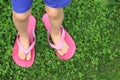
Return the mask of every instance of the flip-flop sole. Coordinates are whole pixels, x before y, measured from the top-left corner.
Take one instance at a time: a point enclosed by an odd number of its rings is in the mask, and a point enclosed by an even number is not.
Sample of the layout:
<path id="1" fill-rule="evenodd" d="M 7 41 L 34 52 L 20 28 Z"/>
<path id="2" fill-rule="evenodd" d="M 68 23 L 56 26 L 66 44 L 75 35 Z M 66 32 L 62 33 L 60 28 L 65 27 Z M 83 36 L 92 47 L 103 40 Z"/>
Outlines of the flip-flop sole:
<path id="1" fill-rule="evenodd" d="M 20 66 L 26 68 L 30 68 L 28 67 L 32 66 L 33 62 L 34 64 L 35 54 L 35 49 L 34 47 L 31 51 L 31 59 L 29 60 L 21 60 L 18 55 L 18 52 L 19 48 L 17 42 L 17 38 L 16 40 L 13 48 L 12 57 L 15 63 Z M 35 31 L 36 20 L 34 20 L 36 19 L 32 16 L 29 17 L 28 31 L 30 41 L 30 45 L 33 41 L 33 37 L 32 34 L 33 29 Z"/>
<path id="2" fill-rule="evenodd" d="M 64 38 L 66 42 L 66 43 L 69 47 L 68 51 L 66 51 L 68 52 L 64 54 L 66 55 L 62 55 L 62 56 L 58 54 L 60 53 L 56 52 L 56 54 L 58 57 L 59 58 L 62 60 L 67 60 L 72 58 L 75 53 L 76 47 L 76 45 L 74 41 L 67 31 L 65 29 L 65 38 Z M 44 14 L 42 18 L 42 20 L 44 23 L 45 27 L 47 30 L 48 31 L 49 31 L 51 27 L 48 15 L 46 14 Z"/>

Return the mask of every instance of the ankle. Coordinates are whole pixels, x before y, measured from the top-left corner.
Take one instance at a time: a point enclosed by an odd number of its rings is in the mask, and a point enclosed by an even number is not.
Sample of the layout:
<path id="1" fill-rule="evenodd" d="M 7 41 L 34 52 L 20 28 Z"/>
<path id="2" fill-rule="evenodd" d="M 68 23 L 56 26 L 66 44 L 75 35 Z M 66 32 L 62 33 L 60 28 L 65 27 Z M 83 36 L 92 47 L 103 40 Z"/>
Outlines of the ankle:
<path id="1" fill-rule="evenodd" d="M 19 37 L 27 37 L 28 35 L 27 31 L 26 31 L 22 33 L 17 33 L 21 36 Z"/>
<path id="2" fill-rule="evenodd" d="M 20 35 L 21 38 L 28 38 L 28 35 Z"/>
<path id="3" fill-rule="evenodd" d="M 61 33 L 60 29 L 51 29 L 51 33 L 50 31 L 51 36 L 57 36 L 61 34 Z"/>
<path id="4" fill-rule="evenodd" d="M 52 33 L 50 34 L 52 38 L 59 38 L 61 34 L 61 32 L 55 32 L 57 33 Z"/>

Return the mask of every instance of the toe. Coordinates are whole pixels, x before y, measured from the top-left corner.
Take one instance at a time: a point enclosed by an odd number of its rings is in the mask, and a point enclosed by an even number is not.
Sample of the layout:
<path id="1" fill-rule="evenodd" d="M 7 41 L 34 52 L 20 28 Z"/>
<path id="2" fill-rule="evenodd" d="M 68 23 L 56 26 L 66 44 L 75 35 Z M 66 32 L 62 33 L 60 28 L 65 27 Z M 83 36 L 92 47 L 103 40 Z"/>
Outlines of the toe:
<path id="1" fill-rule="evenodd" d="M 61 55 L 64 55 L 63 51 L 61 50 L 57 50 L 58 54 L 59 52 L 59 55 L 63 56 Z"/>
<path id="2" fill-rule="evenodd" d="M 20 50 L 19 51 L 18 55 L 20 59 L 25 60 L 25 56 L 23 52 Z"/>
<path id="3" fill-rule="evenodd" d="M 26 60 L 30 60 L 31 58 L 31 54 L 30 53 L 26 56 Z"/>
<path id="4" fill-rule="evenodd" d="M 65 48 L 62 48 L 63 55 L 64 54 L 67 52 L 67 48 L 63 47 Z"/>
<path id="5" fill-rule="evenodd" d="M 64 54 L 67 53 L 69 46 L 66 44 L 64 44 L 62 50 L 62 51 Z"/>

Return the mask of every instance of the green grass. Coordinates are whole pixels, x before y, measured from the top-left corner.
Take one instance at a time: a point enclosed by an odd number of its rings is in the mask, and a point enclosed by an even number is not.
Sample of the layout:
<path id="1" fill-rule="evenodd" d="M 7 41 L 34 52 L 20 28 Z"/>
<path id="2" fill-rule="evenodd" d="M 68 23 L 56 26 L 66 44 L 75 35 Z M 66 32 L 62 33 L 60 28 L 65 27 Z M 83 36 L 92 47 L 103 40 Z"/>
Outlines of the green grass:
<path id="1" fill-rule="evenodd" d="M 41 20 L 42 15 L 45 13 L 44 6 L 44 2 L 43 4 L 42 0 L 38 0 L 34 1 L 33 6 L 33 15 L 36 17 L 37 21 L 36 38 L 37 36 L 36 47 L 36 56 L 34 65 L 31 68 L 27 69 L 22 68 L 16 65 L 13 61 L 11 56 L 12 50 L 17 32 L 12 21 L 12 12 L 11 5 L 9 0 L 0 0 L 0 54 L 0 80 L 120 80 L 120 0 L 73 0 L 71 4 L 64 9 L 65 15 L 64 23 L 63 24 L 68 32 L 69 32 L 76 42 L 77 48 L 75 56 L 70 60 L 66 61 L 62 61 L 57 58 L 54 54 L 54 50 L 49 47 L 46 37 L 47 37 L 47 33 L 45 29 Z"/>

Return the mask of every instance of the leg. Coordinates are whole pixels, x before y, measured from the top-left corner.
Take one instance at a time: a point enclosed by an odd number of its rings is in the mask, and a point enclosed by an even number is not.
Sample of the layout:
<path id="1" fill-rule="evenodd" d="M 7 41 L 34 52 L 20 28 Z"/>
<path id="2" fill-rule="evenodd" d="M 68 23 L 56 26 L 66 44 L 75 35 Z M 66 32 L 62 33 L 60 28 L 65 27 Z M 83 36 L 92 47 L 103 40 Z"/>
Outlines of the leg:
<path id="1" fill-rule="evenodd" d="M 27 31 L 28 19 L 31 14 L 31 10 L 30 8 L 27 12 L 23 13 L 20 14 L 13 11 L 13 21 L 15 26 L 17 30 L 19 35 L 20 35 L 20 38 L 19 39 L 22 46 L 26 49 L 29 47 L 29 39 Z M 25 60 L 23 59 L 27 58 L 25 59 L 29 60 L 31 59 L 31 53 L 28 53 L 28 55 L 26 57 L 23 52 L 19 49 L 19 51 L 18 55 L 20 58 L 21 59 Z"/>
<path id="2" fill-rule="evenodd" d="M 58 45 L 61 37 L 61 32 L 60 27 L 62 24 L 64 17 L 64 15 L 63 8 L 53 8 L 46 5 L 46 7 L 45 8 L 50 20 L 51 26 L 52 26 L 51 30 L 50 34 L 51 32 L 51 37 L 53 41 L 56 45 Z M 57 50 L 58 52 L 59 53 L 61 54 L 59 55 L 64 55 L 67 51 L 69 47 L 68 46 L 65 41 L 61 50 Z"/>

